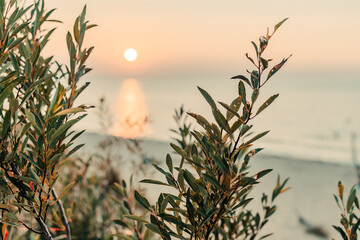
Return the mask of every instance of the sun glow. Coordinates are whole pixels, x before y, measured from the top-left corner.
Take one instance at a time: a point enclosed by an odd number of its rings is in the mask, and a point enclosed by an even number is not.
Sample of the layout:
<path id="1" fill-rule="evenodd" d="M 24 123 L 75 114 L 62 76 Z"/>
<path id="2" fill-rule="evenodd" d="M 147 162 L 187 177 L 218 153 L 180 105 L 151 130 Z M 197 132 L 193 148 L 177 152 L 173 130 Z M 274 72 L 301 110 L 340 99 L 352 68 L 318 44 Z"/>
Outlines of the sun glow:
<path id="1" fill-rule="evenodd" d="M 127 49 L 126 49 L 124 53 L 124 56 L 126 60 L 131 62 L 136 60 L 137 58 L 137 51 L 135 49 L 131 48 Z"/>
<path id="2" fill-rule="evenodd" d="M 132 138 L 140 136 L 144 134 L 147 117 L 147 111 L 145 103 L 145 98 L 139 84 L 136 79 L 126 79 L 123 84 L 120 91 L 118 98 L 116 118 L 116 122 L 113 133 L 114 135 L 123 137 L 128 138 Z"/>

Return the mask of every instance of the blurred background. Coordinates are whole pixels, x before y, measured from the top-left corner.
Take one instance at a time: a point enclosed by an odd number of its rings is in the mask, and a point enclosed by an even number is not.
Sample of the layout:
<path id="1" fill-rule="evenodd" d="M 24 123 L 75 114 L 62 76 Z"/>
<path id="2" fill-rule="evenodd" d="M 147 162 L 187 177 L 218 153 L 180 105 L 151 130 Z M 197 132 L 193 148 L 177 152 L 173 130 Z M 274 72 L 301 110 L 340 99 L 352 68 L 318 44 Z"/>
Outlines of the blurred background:
<path id="1" fill-rule="evenodd" d="M 273 64 L 280 62 L 283 58 L 294 54 L 277 75 L 270 81 L 261 94 L 263 100 L 276 93 L 280 93 L 280 98 L 256 120 L 256 132 L 271 129 L 271 133 L 259 143 L 266 148 L 266 152 L 270 155 L 309 160 L 346 163 L 351 163 L 351 136 L 360 135 L 360 62 L 358 58 L 360 51 L 359 43 L 360 35 L 360 0 L 336 1 L 287 1 L 283 0 L 261 1 L 212 1 L 198 0 L 194 1 L 138 0 L 131 1 L 117 0 L 98 1 L 94 0 L 61 1 L 49 0 L 46 8 L 57 8 L 54 18 L 63 20 L 63 24 L 54 24 L 58 28 L 47 47 L 48 54 L 59 56 L 59 62 L 68 62 L 65 38 L 66 31 L 71 30 L 76 16 L 81 12 L 83 5 L 87 4 L 88 18 L 99 26 L 89 31 L 86 44 L 96 46 L 89 64 L 94 69 L 83 81 L 92 82 L 79 101 L 91 105 L 97 105 L 100 98 L 106 98 L 113 121 L 112 134 L 127 137 L 139 136 L 157 140 L 169 140 L 171 136 L 169 129 L 175 126 L 172 116 L 175 109 L 184 103 L 185 109 L 207 116 L 211 115 L 210 109 L 195 86 L 200 86 L 205 89 L 218 101 L 231 102 L 237 95 L 237 80 L 229 80 L 233 75 L 244 74 L 251 67 L 244 53 L 255 55 L 250 41 L 258 41 L 259 36 L 266 34 L 267 26 L 272 31 L 274 25 L 285 18 L 290 17 L 271 40 L 265 56 L 273 59 Z M 95 133 L 102 131 L 95 111 L 89 110 L 89 116 L 77 127 Z M 133 61 L 125 60 L 124 53 L 129 47 L 137 50 L 137 58 Z M 360 147 L 359 141 L 354 140 L 353 146 Z"/>

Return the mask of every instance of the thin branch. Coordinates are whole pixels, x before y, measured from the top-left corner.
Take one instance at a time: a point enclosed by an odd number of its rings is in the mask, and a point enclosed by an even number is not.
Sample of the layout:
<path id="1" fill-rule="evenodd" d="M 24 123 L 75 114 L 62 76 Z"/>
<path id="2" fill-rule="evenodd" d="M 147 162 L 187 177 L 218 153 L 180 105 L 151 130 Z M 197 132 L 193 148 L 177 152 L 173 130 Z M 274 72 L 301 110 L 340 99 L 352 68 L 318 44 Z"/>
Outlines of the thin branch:
<path id="1" fill-rule="evenodd" d="M 48 240 L 53 240 L 53 237 L 51 235 L 47 226 L 42 219 L 41 216 L 40 217 L 34 208 L 34 212 L 37 216 L 35 218 L 39 224 L 43 231 L 42 233 L 46 238 Z"/>
<path id="2" fill-rule="evenodd" d="M 29 226 L 23 222 L 21 222 L 23 225 L 25 227 L 29 230 L 35 233 L 42 235 L 43 233 L 44 232 L 38 231 Z"/>
<path id="3" fill-rule="evenodd" d="M 67 240 L 71 240 L 71 232 L 68 220 L 66 216 L 66 214 L 64 208 L 60 199 L 58 199 L 58 196 L 54 188 L 51 192 L 53 196 L 55 201 L 58 201 L 55 203 L 57 203 L 61 216 L 62 221 L 65 227 L 66 231 Z"/>

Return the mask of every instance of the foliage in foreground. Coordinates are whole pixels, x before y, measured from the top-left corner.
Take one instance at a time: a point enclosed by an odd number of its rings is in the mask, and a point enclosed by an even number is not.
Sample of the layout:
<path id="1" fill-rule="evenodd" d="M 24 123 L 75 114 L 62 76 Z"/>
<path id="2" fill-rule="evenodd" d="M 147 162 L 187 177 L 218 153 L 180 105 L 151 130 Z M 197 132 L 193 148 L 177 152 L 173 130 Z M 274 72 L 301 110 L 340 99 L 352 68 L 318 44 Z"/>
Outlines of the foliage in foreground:
<path id="1" fill-rule="evenodd" d="M 101 140 L 93 153 L 80 156 L 67 163 L 67 171 L 63 174 L 62 178 L 66 185 L 70 182 L 75 181 L 72 191 L 67 193 L 63 199 L 64 205 L 72 207 L 69 210 L 71 218 L 72 238 L 77 239 L 95 240 L 126 239 L 126 232 L 131 231 L 135 233 L 138 239 L 151 239 L 152 233 L 144 227 L 130 219 L 125 218 L 124 215 L 132 214 L 139 211 L 139 206 L 134 199 L 133 194 L 135 189 L 140 192 L 145 193 L 132 180 L 144 175 L 148 170 L 148 163 L 153 160 L 143 150 L 141 146 L 142 142 L 136 139 L 123 139 L 109 135 L 101 136 Z M 112 126 L 108 108 L 103 98 L 97 108 L 97 110 L 104 133 L 108 133 Z M 134 169 L 130 181 L 126 181 L 126 177 L 123 170 L 130 167 Z M 132 156 L 127 156 L 130 151 Z"/>
<path id="2" fill-rule="evenodd" d="M 68 33 L 66 37 L 70 61 L 68 65 L 64 67 L 60 66 L 53 58 L 43 56 L 43 50 L 55 28 L 47 31 L 44 25 L 48 22 L 59 22 L 49 18 L 54 10 L 45 11 L 44 0 L 38 0 L 29 6 L 20 1 L 10 1 L 0 0 L 0 124 L 0 168 L 1 234 L 4 239 L 7 235 L 8 226 L 24 227 L 31 231 L 42 235 L 47 239 L 53 239 L 54 231 L 48 227 L 48 223 L 55 221 L 64 228 L 70 240 L 70 232 L 67 217 L 60 199 L 69 189 L 73 183 L 65 187 L 58 196 L 55 190 L 61 167 L 82 145 L 74 145 L 74 140 L 83 132 L 75 133 L 69 129 L 83 118 L 86 106 L 74 106 L 75 101 L 88 84 L 82 85 L 79 80 L 84 75 L 91 70 L 84 65 L 93 48 L 84 48 L 83 43 L 86 30 L 94 26 L 85 21 L 86 7 L 76 20 L 74 25 L 73 34 Z M 58 205 L 58 219 L 49 219 L 48 212 Z"/>
<path id="3" fill-rule="evenodd" d="M 268 81 L 286 62 L 288 58 L 284 59 L 278 64 L 270 68 L 265 78 L 262 78 L 269 66 L 270 59 L 264 59 L 263 54 L 272 36 L 285 21 L 285 19 L 274 26 L 274 31 L 270 36 L 268 31 L 266 36 L 260 37 L 259 44 L 252 42 L 256 53 L 255 61 L 247 53 L 246 56 L 256 68 L 252 71 L 248 71 L 250 78 L 240 75 L 231 78 L 239 80 L 238 87 L 238 96 L 229 104 L 221 102 L 216 103 L 206 91 L 199 87 L 199 91 L 210 105 L 215 122 L 210 122 L 199 114 L 189 113 L 203 130 L 183 130 L 180 134 L 190 134 L 194 140 L 186 144 L 184 138 L 179 139 L 180 146 L 171 143 L 172 147 L 181 158 L 180 162 L 174 162 L 169 153 L 166 157 L 167 171 L 157 165 L 153 166 L 165 177 L 166 182 L 150 179 L 141 180 L 142 182 L 166 186 L 172 188 L 171 192 L 164 192 L 160 194 L 156 203 L 152 206 L 148 200 L 135 190 L 135 198 L 150 214 L 150 220 L 134 215 L 126 217 L 145 224 L 147 228 L 162 238 L 167 240 L 172 238 L 201 240 L 206 239 L 254 239 L 276 210 L 274 202 L 278 195 L 286 190 L 285 185 L 287 181 L 281 182 L 279 178 L 271 196 L 264 194 L 261 199 L 263 212 L 257 213 L 251 210 L 248 205 L 253 199 L 248 195 L 260 179 L 269 173 L 272 169 L 266 169 L 252 175 L 249 170 L 249 160 L 263 149 L 251 147 L 257 140 L 266 135 L 268 131 L 251 136 L 252 120 L 264 110 L 277 98 L 278 94 L 272 96 L 259 106 L 256 102 L 259 96 L 260 90 Z M 224 107 L 225 113 L 221 112 L 218 106 Z M 272 234 L 260 236 L 260 240 Z"/>
<path id="4" fill-rule="evenodd" d="M 360 210 L 359 200 L 356 195 L 356 185 L 353 186 L 350 191 L 347 200 L 344 197 L 344 187 L 340 181 L 338 183 L 338 196 L 334 195 L 334 197 L 338 206 L 341 211 L 341 217 L 340 222 L 341 226 L 333 226 L 335 230 L 339 232 L 343 240 L 358 240 L 357 233 L 359 230 L 360 225 L 360 221 L 359 216 L 355 213 L 355 209 Z"/>

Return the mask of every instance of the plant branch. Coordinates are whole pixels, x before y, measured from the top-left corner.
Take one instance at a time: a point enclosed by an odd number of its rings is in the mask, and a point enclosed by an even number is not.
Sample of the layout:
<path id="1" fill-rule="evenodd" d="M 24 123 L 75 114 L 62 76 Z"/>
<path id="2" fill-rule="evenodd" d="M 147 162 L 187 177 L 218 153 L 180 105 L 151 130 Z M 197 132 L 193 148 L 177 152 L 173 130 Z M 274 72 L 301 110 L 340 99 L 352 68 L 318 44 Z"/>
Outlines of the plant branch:
<path id="1" fill-rule="evenodd" d="M 42 233 L 46 238 L 48 240 L 53 240 L 53 239 L 49 230 L 47 226 L 43 220 L 41 216 L 37 211 L 35 207 L 33 209 L 33 213 L 35 214 L 35 218 L 38 223 L 43 231 Z M 14 174 L 18 176 L 21 176 L 16 167 L 14 163 L 13 162 L 10 164 L 12 168 Z M 24 189 L 19 189 L 20 192 L 23 192 L 24 195 L 26 195 L 26 191 L 22 190 Z M 28 201 L 28 204 L 31 206 L 33 206 L 33 203 L 30 201 Z"/>
<path id="2" fill-rule="evenodd" d="M 68 220 L 66 216 L 66 214 L 64 208 L 62 204 L 62 202 L 59 198 L 54 188 L 51 192 L 53 196 L 55 201 L 58 201 L 55 203 L 57 203 L 61 216 L 62 221 L 65 227 L 66 231 L 67 240 L 71 240 L 71 232 Z"/>

